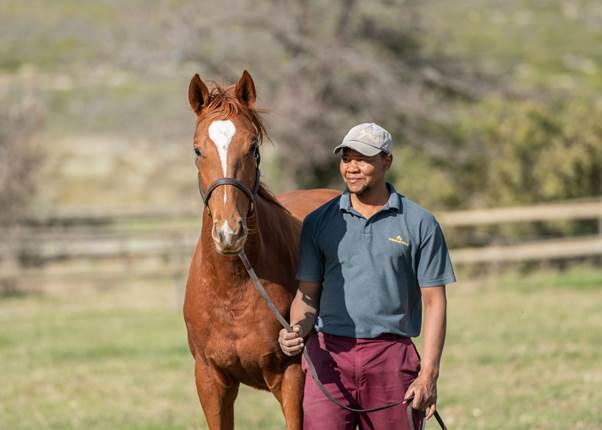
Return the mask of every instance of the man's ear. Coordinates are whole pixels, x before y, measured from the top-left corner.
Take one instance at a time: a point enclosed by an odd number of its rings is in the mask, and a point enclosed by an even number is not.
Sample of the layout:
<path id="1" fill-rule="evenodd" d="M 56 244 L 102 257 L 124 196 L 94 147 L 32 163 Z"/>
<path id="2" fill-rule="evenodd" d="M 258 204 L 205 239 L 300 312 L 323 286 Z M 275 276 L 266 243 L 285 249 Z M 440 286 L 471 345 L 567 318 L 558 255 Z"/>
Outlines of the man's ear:
<path id="1" fill-rule="evenodd" d="M 393 155 L 391 154 L 386 154 L 384 155 L 385 169 L 387 170 L 391 168 L 393 160 Z"/>
<path id="2" fill-rule="evenodd" d="M 191 80 L 188 92 L 189 102 L 192 109 L 197 115 L 200 114 L 201 110 L 207 105 L 209 97 L 209 92 L 207 87 L 201 79 L 198 74 L 195 74 Z"/>

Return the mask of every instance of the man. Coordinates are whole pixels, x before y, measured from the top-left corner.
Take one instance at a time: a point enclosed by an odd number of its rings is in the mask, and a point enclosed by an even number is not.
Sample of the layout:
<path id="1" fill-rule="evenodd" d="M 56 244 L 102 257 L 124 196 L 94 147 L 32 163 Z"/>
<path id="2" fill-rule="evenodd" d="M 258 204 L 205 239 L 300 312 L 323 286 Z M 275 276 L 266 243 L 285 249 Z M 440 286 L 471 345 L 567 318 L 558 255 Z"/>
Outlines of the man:
<path id="1" fill-rule="evenodd" d="M 445 284 L 456 281 L 441 228 L 429 212 L 397 192 L 384 178 L 392 163 L 392 136 L 383 128 L 373 123 L 365 123 L 353 127 L 333 152 L 342 154 L 339 171 L 347 188 L 341 196 L 325 204 L 307 216 L 302 227 L 298 278 L 300 285 L 289 312 L 293 332 L 280 331 L 279 342 L 285 355 L 294 355 L 302 352 L 307 336 L 307 347 L 322 383 L 337 400 L 354 408 L 371 408 L 406 398 L 407 404 L 375 412 L 358 414 L 345 410 L 326 399 L 307 371 L 304 395 L 304 429 L 352 430 L 358 425 L 362 429 L 409 429 L 406 406 L 422 412 L 414 412 L 414 427 L 418 429 L 424 416 L 428 419 L 434 414 L 437 397 L 436 387 L 446 328 L 446 305 Z M 410 338 L 420 334 L 423 305 L 424 309 L 423 362 Z"/>

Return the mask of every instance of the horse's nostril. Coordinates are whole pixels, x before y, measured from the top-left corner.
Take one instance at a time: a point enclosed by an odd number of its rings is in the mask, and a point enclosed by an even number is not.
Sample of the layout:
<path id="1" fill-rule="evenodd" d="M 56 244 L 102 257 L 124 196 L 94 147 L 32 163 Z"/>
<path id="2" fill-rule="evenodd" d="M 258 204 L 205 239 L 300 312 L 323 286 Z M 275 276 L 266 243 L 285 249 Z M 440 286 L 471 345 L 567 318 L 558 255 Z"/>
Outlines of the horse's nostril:
<path id="1" fill-rule="evenodd" d="M 244 237 L 245 233 L 245 227 L 241 220 L 240 222 L 239 220 L 237 233 L 236 235 L 237 239 Z"/>

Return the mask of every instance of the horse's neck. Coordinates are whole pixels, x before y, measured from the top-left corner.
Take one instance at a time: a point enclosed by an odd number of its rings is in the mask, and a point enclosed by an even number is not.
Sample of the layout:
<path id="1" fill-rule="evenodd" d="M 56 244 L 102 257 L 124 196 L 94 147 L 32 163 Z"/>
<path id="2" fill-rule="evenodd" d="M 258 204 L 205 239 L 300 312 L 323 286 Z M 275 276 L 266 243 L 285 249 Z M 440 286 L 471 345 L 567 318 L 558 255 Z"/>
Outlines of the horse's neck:
<path id="1" fill-rule="evenodd" d="M 262 199 L 257 206 L 258 213 L 254 221 L 257 225 L 256 228 L 259 238 L 260 245 L 259 253 L 267 253 L 272 260 L 276 263 L 276 256 L 284 258 L 285 251 L 293 250 L 296 251 L 297 241 L 295 226 L 296 221 L 289 212 L 282 207 L 266 200 Z"/>

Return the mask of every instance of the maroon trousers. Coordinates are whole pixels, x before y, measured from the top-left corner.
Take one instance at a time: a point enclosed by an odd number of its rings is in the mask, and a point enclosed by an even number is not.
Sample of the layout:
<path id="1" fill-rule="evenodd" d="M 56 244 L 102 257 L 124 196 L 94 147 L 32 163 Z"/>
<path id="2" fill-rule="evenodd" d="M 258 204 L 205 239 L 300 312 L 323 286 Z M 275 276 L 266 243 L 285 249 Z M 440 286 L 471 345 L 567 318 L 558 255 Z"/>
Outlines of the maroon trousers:
<path id="1" fill-rule="evenodd" d="M 344 404 L 356 408 L 369 408 L 386 404 L 401 400 L 409 386 L 417 376 L 420 369 L 420 358 L 414 345 L 410 338 L 389 334 L 382 335 L 373 339 L 360 339 L 317 333 L 308 340 L 306 347 L 314 363 L 320 380 L 332 396 Z M 303 365 L 306 375 L 303 405 L 305 430 L 353 430 L 359 425 L 360 429 L 392 430 L 409 429 L 406 406 L 402 405 L 370 413 L 355 413 L 344 410 L 326 398 L 316 385 L 303 358 Z M 414 410 L 414 429 L 420 429 L 423 413 Z"/>

